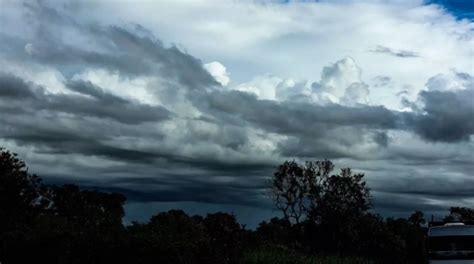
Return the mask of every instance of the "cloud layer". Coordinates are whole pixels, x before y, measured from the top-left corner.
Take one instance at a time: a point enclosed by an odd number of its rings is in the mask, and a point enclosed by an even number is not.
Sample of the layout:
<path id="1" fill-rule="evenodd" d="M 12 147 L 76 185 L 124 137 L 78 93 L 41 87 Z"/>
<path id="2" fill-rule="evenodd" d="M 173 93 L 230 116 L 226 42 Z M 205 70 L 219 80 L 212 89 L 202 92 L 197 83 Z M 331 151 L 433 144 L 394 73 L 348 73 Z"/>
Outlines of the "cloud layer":
<path id="1" fill-rule="evenodd" d="M 60 6 L 46 1 L 17 3 L 2 0 L 0 39 L 0 119 L 0 144 L 20 153 L 27 161 L 31 170 L 43 176 L 47 182 L 75 182 L 89 187 L 124 192 L 135 207 L 139 203 L 173 202 L 235 205 L 260 208 L 270 208 L 265 185 L 275 166 L 287 159 L 333 159 L 339 166 L 350 166 L 365 173 L 374 193 L 376 209 L 385 214 L 404 214 L 417 208 L 436 213 L 450 205 L 472 205 L 474 197 L 467 184 L 473 180 L 474 84 L 472 61 L 473 50 L 464 47 L 474 41 L 474 23 L 467 20 L 457 20 L 435 5 L 410 4 L 406 5 L 355 3 L 217 3 L 204 1 L 184 6 L 170 2 L 168 15 L 147 16 L 148 9 L 159 4 L 150 2 L 137 6 L 110 6 L 109 2 L 85 3 L 66 1 Z M 414 35 L 420 36 L 413 46 L 395 39 Z M 355 12 L 363 10 L 368 15 L 348 18 L 343 15 L 348 10 Z M 206 20 L 199 12 L 205 9 L 216 12 Z M 387 25 L 394 31 L 386 30 L 378 25 Z M 196 23 L 189 25 L 187 20 L 196 18 Z M 102 13 L 107 7 L 116 12 Z M 319 57 L 317 61 L 303 54 Z M 178 44 L 165 44 L 178 39 Z M 170 13 L 183 19 L 179 22 Z M 123 8 L 130 8 L 126 15 Z"/>

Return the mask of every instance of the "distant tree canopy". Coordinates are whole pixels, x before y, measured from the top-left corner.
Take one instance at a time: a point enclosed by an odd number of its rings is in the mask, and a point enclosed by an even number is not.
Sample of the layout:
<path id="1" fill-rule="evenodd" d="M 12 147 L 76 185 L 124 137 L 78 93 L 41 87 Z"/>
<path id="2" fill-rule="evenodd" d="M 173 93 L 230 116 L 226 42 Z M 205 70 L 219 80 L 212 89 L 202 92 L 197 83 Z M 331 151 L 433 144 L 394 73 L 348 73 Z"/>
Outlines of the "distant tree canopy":
<path id="1" fill-rule="evenodd" d="M 31 221 L 33 216 L 38 213 L 45 204 L 41 196 L 42 190 L 41 180 L 38 176 L 29 174 L 25 163 L 14 154 L 0 147 L 0 231 L 9 231 L 22 229 L 24 224 Z"/>
<path id="2" fill-rule="evenodd" d="M 421 263 L 425 257 L 424 236 L 420 225 L 423 221 L 423 216 L 421 212 L 415 212 L 409 221 L 405 219 L 389 220 L 385 222 L 383 218 L 368 212 L 371 207 L 371 198 L 370 191 L 363 179 L 364 175 L 355 173 L 349 168 L 342 168 L 338 174 L 333 174 L 334 164 L 328 160 L 300 163 L 293 161 L 286 161 L 278 167 L 272 178 L 271 185 L 272 195 L 275 206 L 282 211 L 285 221 L 274 219 L 269 223 L 262 223 L 257 231 L 269 241 L 288 241 L 294 247 L 313 252 L 320 252 L 324 254 L 352 255 L 365 256 L 374 258 L 385 263 Z M 408 242 L 412 248 L 407 248 Z"/>
<path id="3" fill-rule="evenodd" d="M 115 247 L 124 236 L 122 218 L 124 214 L 123 207 L 126 198 L 120 194 L 112 194 L 94 191 L 81 190 L 75 185 L 53 186 L 43 185 L 39 177 L 28 173 L 25 163 L 16 157 L 17 155 L 1 148 L 0 154 L 0 261 L 12 263 L 26 263 L 34 256 L 41 255 L 51 263 L 95 263 L 102 256 L 107 255 L 109 250 Z"/>
<path id="4" fill-rule="evenodd" d="M 271 185 L 271 191 L 274 204 L 277 208 L 281 210 L 285 218 L 289 221 L 298 224 L 303 220 L 309 220 L 321 223 L 327 220 L 333 221 L 336 219 L 344 221 L 351 218 L 355 218 L 359 217 L 367 211 L 371 205 L 371 196 L 368 188 L 363 180 L 364 174 L 354 174 L 350 168 L 341 169 L 340 173 L 336 175 L 330 175 L 334 169 L 333 163 L 327 160 L 322 161 L 306 162 L 303 166 L 294 161 L 287 161 L 278 167 L 272 178 Z"/>
<path id="5" fill-rule="evenodd" d="M 409 222 L 416 226 L 421 226 L 426 223 L 426 220 L 424 218 L 424 213 L 421 211 L 416 210 L 412 215 L 411 213 L 411 215 L 408 219 Z"/>
<path id="6" fill-rule="evenodd" d="M 463 207 L 451 207 L 449 210 L 449 215 L 445 217 L 444 221 L 447 222 L 474 222 L 474 209 Z"/>

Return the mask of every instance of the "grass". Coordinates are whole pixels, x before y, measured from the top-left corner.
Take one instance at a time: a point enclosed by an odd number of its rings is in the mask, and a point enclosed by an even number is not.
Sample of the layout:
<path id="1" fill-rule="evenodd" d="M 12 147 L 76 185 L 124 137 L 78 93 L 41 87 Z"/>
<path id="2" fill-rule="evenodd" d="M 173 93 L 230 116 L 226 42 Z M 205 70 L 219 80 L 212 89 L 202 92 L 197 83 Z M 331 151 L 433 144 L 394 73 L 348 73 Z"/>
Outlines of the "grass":
<path id="1" fill-rule="evenodd" d="M 243 259 L 242 264 L 374 264 L 375 262 L 366 259 L 355 257 L 324 256 L 307 256 L 295 253 L 290 252 L 284 249 L 258 249 L 246 253 Z"/>

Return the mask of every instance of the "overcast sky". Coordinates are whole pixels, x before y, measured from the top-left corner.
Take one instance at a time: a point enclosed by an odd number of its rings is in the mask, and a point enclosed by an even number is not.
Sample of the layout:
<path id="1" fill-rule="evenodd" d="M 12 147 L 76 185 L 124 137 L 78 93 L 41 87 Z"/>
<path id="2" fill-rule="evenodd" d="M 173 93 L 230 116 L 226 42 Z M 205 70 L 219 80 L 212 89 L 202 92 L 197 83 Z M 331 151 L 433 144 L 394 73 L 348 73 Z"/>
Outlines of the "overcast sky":
<path id="1" fill-rule="evenodd" d="M 305 160 L 331 159 L 338 167 L 350 167 L 365 174 L 374 198 L 375 211 L 386 216 L 404 216 L 418 208 L 429 214 L 443 214 L 448 206 L 474 206 L 474 23 L 473 6 L 457 1 L 312 1 L 298 2 L 236 1 L 20 1 L 0 0 L 0 145 L 20 154 L 31 170 L 49 183 L 76 183 L 86 187 L 121 192 L 128 196 L 126 220 L 142 220 L 159 210 L 181 208 L 192 214 L 219 211 L 235 212 L 241 221 L 252 226 L 274 214 L 265 186 L 276 165 L 288 159 Z"/>

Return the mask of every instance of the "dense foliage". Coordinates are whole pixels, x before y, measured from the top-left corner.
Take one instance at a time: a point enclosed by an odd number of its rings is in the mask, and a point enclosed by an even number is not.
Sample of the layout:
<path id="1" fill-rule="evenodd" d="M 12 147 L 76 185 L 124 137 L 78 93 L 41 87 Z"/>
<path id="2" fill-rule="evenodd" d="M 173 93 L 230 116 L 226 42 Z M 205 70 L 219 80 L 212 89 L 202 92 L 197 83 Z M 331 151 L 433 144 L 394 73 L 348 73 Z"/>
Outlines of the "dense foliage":
<path id="1" fill-rule="evenodd" d="M 408 219 L 385 219 L 368 211 L 370 207 L 370 194 L 361 174 L 355 174 L 349 169 L 343 169 L 339 174 L 331 175 L 334 167 L 329 161 L 311 162 L 301 165 L 293 161 L 282 164 L 273 175 L 271 188 L 277 208 L 282 209 L 284 217 L 262 222 L 256 230 L 248 230 L 237 222 L 235 216 L 225 213 L 209 214 L 205 217 L 188 215 L 179 210 L 158 213 L 145 223 L 136 222 L 126 226 L 122 224 L 124 195 L 81 189 L 75 185 L 45 186 L 39 177 L 29 174 L 26 164 L 9 151 L 0 148 L 0 262 L 6 263 L 209 263 L 426 263 L 424 218 L 422 212 L 417 211 Z M 453 207 L 446 219 L 454 221 L 473 221 L 473 209 Z"/>

